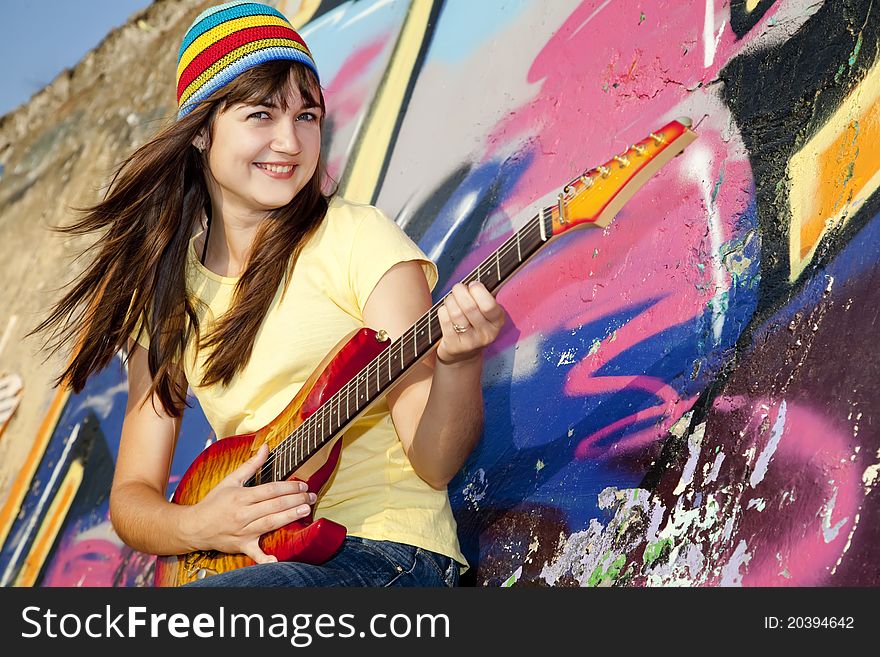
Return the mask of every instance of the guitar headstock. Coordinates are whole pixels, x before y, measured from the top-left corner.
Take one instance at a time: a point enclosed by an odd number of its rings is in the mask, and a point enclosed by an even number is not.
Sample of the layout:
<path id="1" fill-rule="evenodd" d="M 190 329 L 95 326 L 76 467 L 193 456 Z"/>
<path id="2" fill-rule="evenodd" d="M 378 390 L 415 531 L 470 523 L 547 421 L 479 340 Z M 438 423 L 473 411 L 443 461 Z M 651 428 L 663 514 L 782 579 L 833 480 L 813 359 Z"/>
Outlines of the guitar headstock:
<path id="1" fill-rule="evenodd" d="M 698 137 L 689 129 L 692 123 L 687 117 L 669 122 L 662 128 L 601 165 L 585 172 L 567 184 L 559 195 L 557 204 L 544 210 L 552 216 L 552 231 L 554 236 L 578 226 L 587 225 L 603 228 L 609 225 L 617 213 L 635 192 L 641 187 L 665 164 L 680 153 Z"/>

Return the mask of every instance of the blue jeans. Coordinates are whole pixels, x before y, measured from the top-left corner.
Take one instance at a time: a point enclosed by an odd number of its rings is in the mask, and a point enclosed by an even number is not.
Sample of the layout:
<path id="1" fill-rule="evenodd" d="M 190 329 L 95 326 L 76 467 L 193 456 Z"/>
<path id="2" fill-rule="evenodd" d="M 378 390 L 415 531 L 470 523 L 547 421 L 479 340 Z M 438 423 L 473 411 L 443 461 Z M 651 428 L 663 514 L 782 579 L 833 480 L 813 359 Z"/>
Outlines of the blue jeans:
<path id="1" fill-rule="evenodd" d="M 459 579 L 459 564 L 450 558 L 415 546 L 388 541 L 379 541 L 349 536 L 339 551 L 328 561 L 318 566 L 299 562 L 280 562 L 254 565 L 206 577 L 187 584 L 188 587 L 374 587 L 455 587 Z"/>

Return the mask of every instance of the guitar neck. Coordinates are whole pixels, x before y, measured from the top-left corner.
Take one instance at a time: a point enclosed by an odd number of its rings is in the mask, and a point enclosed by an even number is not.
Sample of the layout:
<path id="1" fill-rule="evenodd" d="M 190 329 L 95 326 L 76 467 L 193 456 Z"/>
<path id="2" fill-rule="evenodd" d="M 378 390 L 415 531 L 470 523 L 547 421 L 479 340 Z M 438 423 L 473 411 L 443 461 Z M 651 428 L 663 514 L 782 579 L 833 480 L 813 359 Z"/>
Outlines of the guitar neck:
<path id="1" fill-rule="evenodd" d="M 557 205 L 544 209 L 516 232 L 461 281 L 465 284 L 480 280 L 493 295 L 511 276 L 554 237 L 579 226 L 606 228 L 625 202 L 660 169 L 697 137 L 690 129 L 691 119 L 683 118 L 671 122 L 600 166 L 585 172 L 567 184 L 559 195 Z M 275 480 L 286 478 L 313 454 L 377 401 L 416 363 L 434 348 L 442 336 L 438 313 L 442 299 L 327 400 L 274 449 L 281 457 L 274 460 L 272 475 Z M 382 331 L 376 337 L 382 339 Z"/>
<path id="2" fill-rule="evenodd" d="M 410 368 L 431 352 L 442 336 L 438 312 L 443 300 L 437 303 L 316 410 L 290 435 L 276 447 L 272 480 L 285 479 L 319 449 L 382 397 Z M 494 295 L 505 282 L 552 238 L 553 210 L 544 209 L 516 232 L 462 280 L 463 285 L 478 280 Z"/>

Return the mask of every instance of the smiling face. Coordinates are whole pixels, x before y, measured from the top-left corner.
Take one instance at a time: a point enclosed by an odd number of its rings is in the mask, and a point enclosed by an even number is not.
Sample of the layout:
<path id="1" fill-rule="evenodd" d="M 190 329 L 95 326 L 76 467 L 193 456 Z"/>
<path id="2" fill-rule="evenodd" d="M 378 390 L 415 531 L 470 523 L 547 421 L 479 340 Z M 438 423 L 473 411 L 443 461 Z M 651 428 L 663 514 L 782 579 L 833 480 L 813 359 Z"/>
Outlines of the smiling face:
<path id="1" fill-rule="evenodd" d="M 229 100 L 214 118 L 206 161 L 208 170 L 206 180 L 213 205 L 220 210 L 244 215 L 263 214 L 290 203 L 315 174 L 320 157 L 322 109 L 319 104 L 320 90 L 306 88 L 304 95 L 291 72 L 288 83 L 270 96 Z"/>

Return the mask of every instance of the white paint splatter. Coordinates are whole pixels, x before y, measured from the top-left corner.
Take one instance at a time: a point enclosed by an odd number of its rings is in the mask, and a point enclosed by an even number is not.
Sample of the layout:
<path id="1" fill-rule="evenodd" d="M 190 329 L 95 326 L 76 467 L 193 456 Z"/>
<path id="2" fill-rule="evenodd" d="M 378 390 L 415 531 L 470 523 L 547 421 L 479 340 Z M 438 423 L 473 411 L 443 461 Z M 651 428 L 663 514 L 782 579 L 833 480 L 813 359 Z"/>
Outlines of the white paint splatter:
<path id="1" fill-rule="evenodd" d="M 520 566 L 505 582 L 501 584 L 501 587 L 510 587 L 514 585 L 522 575 L 522 566 Z"/>
<path id="2" fill-rule="evenodd" d="M 854 519 L 852 527 L 848 535 L 846 543 L 837 561 L 831 571 L 831 575 L 834 575 L 851 545 L 853 536 L 859 524 L 860 517 L 860 513 L 855 513 Z"/>
<path id="3" fill-rule="evenodd" d="M 776 420 L 772 428 L 770 437 L 764 449 L 758 458 L 753 471 L 750 477 L 749 484 L 753 488 L 762 481 L 766 474 L 770 461 L 775 453 L 783 433 L 787 409 L 785 399 L 780 404 Z"/>
<path id="4" fill-rule="evenodd" d="M 488 486 L 485 477 L 485 472 L 483 468 L 479 468 L 466 486 L 462 490 L 462 494 L 465 500 L 471 503 L 475 511 L 479 509 L 479 502 L 483 500 L 486 494 Z"/>
<path id="5" fill-rule="evenodd" d="M 749 501 L 747 505 L 747 509 L 757 508 L 758 512 L 763 511 L 766 505 L 764 498 L 754 498 Z"/>
<path id="6" fill-rule="evenodd" d="M 839 488 L 835 487 L 831 499 L 827 501 L 822 510 L 822 527 L 823 537 L 826 544 L 835 540 L 842 526 L 850 519 L 846 517 L 833 526 L 831 524 L 832 516 Z"/>
<path id="7" fill-rule="evenodd" d="M 701 446 L 705 430 L 705 422 L 697 426 L 694 431 L 688 438 L 689 458 L 685 465 L 680 480 L 672 494 L 676 495 L 680 495 L 693 480 L 693 476 L 699 460 Z"/>
<path id="8" fill-rule="evenodd" d="M 865 495 L 868 495 L 876 484 L 880 475 L 880 462 L 866 468 L 862 476 L 862 480 L 865 487 Z"/>
<path id="9" fill-rule="evenodd" d="M 826 275 L 826 279 L 828 283 L 824 291 L 826 295 L 830 293 L 832 290 L 833 285 L 834 281 L 834 277 L 831 275 Z"/>
<path id="10" fill-rule="evenodd" d="M 744 573 L 740 572 L 741 567 L 746 566 L 751 559 L 752 555 L 747 552 L 747 545 L 745 540 L 740 540 L 733 554 L 728 562 L 722 570 L 720 586 L 730 587 L 735 586 L 742 586 L 742 578 Z"/>
<path id="11" fill-rule="evenodd" d="M 673 435 L 679 438 L 683 437 L 688 427 L 689 427 L 693 411 L 688 411 L 670 427 L 669 432 Z"/>
<path id="12" fill-rule="evenodd" d="M 128 382 L 124 381 L 108 389 L 100 395 L 88 395 L 79 405 L 73 413 L 78 413 L 85 409 L 91 408 L 95 409 L 96 414 L 105 420 L 109 415 L 113 408 L 114 397 L 119 394 L 123 394 L 127 395 L 128 389 Z"/>
<path id="13" fill-rule="evenodd" d="M 574 363 L 577 350 L 574 347 L 563 352 L 560 356 L 557 366 L 558 367 L 562 365 L 568 365 Z"/>
<path id="14" fill-rule="evenodd" d="M 710 483 L 715 481 L 720 471 L 721 465 L 725 458 L 725 452 L 719 452 L 716 456 L 711 471 L 706 479 L 706 483 Z"/>

